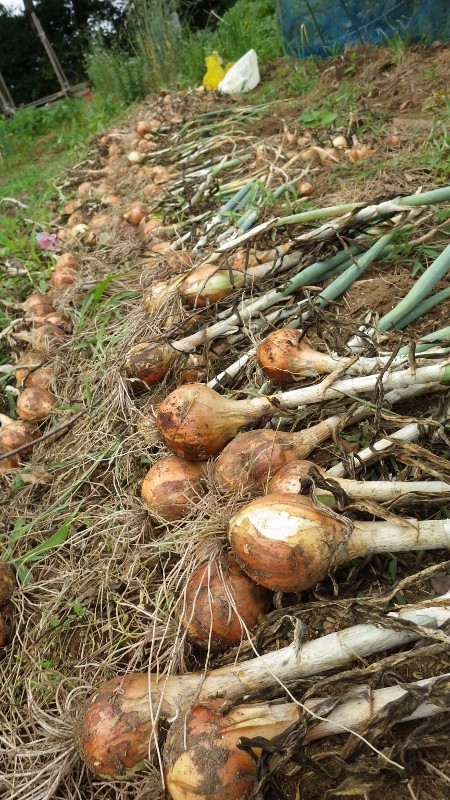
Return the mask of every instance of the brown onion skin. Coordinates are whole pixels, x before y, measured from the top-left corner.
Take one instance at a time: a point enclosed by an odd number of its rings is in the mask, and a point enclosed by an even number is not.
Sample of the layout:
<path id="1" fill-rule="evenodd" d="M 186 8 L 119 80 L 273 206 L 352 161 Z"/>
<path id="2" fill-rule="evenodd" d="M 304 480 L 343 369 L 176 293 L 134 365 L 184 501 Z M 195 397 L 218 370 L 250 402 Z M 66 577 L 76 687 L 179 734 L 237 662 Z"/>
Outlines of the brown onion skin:
<path id="1" fill-rule="evenodd" d="M 31 372 L 25 380 L 21 388 L 30 388 L 45 389 L 49 390 L 55 383 L 55 372 L 53 368 L 47 365 L 44 365 Z"/>
<path id="2" fill-rule="evenodd" d="M 153 727 L 148 712 L 148 703 L 144 705 L 147 717 L 141 720 L 142 698 L 148 695 L 148 675 L 140 673 L 127 675 L 113 679 L 104 684 L 94 696 L 89 699 L 81 713 L 77 724 L 76 737 L 81 756 L 93 772 L 102 777 L 116 777 L 128 775 L 142 768 L 149 754 L 149 743 L 151 739 Z"/>
<path id="3" fill-rule="evenodd" d="M 205 475 L 206 465 L 201 462 L 191 462 L 176 456 L 168 456 L 157 461 L 151 468 L 145 476 L 141 492 L 142 499 L 151 513 L 167 521 L 172 521 L 184 518 L 192 511 L 194 504 L 198 502 L 205 493 L 205 486 L 202 479 Z"/>
<path id="4" fill-rule="evenodd" d="M 64 252 L 56 261 L 55 266 L 55 270 L 59 270 L 69 268 L 73 270 L 77 270 L 80 265 L 80 257 L 76 254 L 72 252 Z"/>
<path id="5" fill-rule="evenodd" d="M 26 316 L 36 321 L 36 322 L 43 319 L 49 314 L 55 311 L 53 304 L 47 294 L 33 294 L 27 298 L 23 305 L 26 313 Z"/>
<path id="6" fill-rule="evenodd" d="M 30 447 L 23 449 L 20 453 L 16 454 L 9 459 L 4 459 L 0 461 L 0 472 L 4 472 L 11 468 L 15 468 L 20 462 L 22 456 L 26 455 L 31 452 L 32 448 L 31 443 L 40 436 L 39 428 L 32 422 L 19 419 L 4 422 L 0 431 L 0 454 L 4 455 L 9 452 L 30 442 Z"/>
<path id="7" fill-rule="evenodd" d="M 6 644 L 8 636 L 9 631 L 6 623 L 2 614 L 0 612 L 0 648 L 3 648 Z"/>
<path id="8" fill-rule="evenodd" d="M 68 288 L 74 284 L 77 280 L 78 274 L 76 270 L 70 267 L 60 267 L 62 268 L 55 269 L 51 281 L 52 286 L 57 290 L 61 291 Z"/>
<path id="9" fill-rule="evenodd" d="M 142 381 L 148 385 L 152 385 L 160 381 L 167 373 L 171 365 L 177 356 L 177 352 L 171 346 L 158 343 L 144 342 L 133 346 L 129 352 L 125 364 L 125 370 L 128 377 Z"/>
<path id="10" fill-rule="evenodd" d="M 70 334 L 72 331 L 72 324 L 70 319 L 66 315 L 60 314 L 57 312 L 53 312 L 46 316 L 45 323 L 48 323 L 57 326 L 67 334 Z"/>
<path id="11" fill-rule="evenodd" d="M 6 604 L 10 599 L 16 587 L 16 580 L 14 570 L 5 562 L 0 560 L 0 606 Z"/>
<path id="12" fill-rule="evenodd" d="M 39 421 L 48 417 L 57 401 L 55 396 L 48 389 L 32 388 L 26 388 L 19 396 L 17 403 L 17 413 L 20 418 L 27 421 Z"/>
<path id="13" fill-rule="evenodd" d="M 311 467 L 321 471 L 313 462 L 302 460 L 295 460 L 282 467 L 271 479 L 268 484 L 267 493 L 271 494 L 280 492 L 285 493 L 298 493 L 300 489 L 300 480 L 309 474 Z"/>
<path id="14" fill-rule="evenodd" d="M 253 787 L 256 768 L 256 762 L 248 752 L 236 748 L 237 740 L 243 735 L 252 735 L 252 731 L 243 731 L 227 730 L 228 720 L 220 712 L 224 704 L 219 701 L 211 701 L 206 705 L 198 705 L 191 708 L 186 714 L 182 714 L 169 730 L 164 749 L 164 770 L 167 789 L 172 800 L 233 800 L 245 800 Z M 190 783 L 186 785 L 186 775 L 189 775 Z"/>
<path id="15" fill-rule="evenodd" d="M 209 648 L 213 651 L 221 651 L 240 644 L 247 637 L 240 620 L 251 631 L 264 614 L 271 608 L 272 593 L 258 585 L 241 570 L 233 556 L 229 554 L 217 561 L 200 565 L 191 576 L 186 587 L 185 608 L 182 623 L 186 630 L 188 639 L 204 648 Z M 236 610 L 230 603 L 230 596 Z"/>
<path id="16" fill-rule="evenodd" d="M 332 434 L 334 425 L 325 421 L 296 433 L 288 433 L 267 429 L 244 432 L 240 434 L 227 445 L 214 463 L 214 481 L 219 491 L 223 493 L 256 492 L 268 482 L 266 481 L 288 463 L 307 455 Z"/>
<path id="17" fill-rule="evenodd" d="M 239 512 L 229 523 L 229 537 L 232 549 L 241 568 L 256 582 L 275 591 L 298 592 L 313 587 L 325 578 L 330 571 L 347 558 L 348 548 L 346 543 L 349 536 L 346 518 L 338 519 L 314 507 L 308 497 L 285 493 L 274 493 L 252 501 Z M 307 519 L 309 527 L 299 527 L 292 536 L 287 534 L 297 519 Z M 262 534 L 264 528 L 268 535 Z"/>
<path id="18" fill-rule="evenodd" d="M 308 354 L 316 352 L 298 330 L 284 328 L 272 332 L 262 341 L 257 350 L 257 356 L 258 362 L 265 374 L 278 384 L 282 385 L 289 384 L 304 377 L 315 377 L 318 373 L 307 361 Z M 305 354 L 302 360 L 302 353 Z"/>
<path id="19" fill-rule="evenodd" d="M 36 351 L 45 355 L 54 353 L 62 345 L 67 341 L 68 337 L 66 333 L 57 325 L 48 322 L 34 330 L 32 340 L 33 346 Z"/>
<path id="20" fill-rule="evenodd" d="M 175 454 L 192 461 L 204 461 L 220 452 L 223 448 L 238 432 L 241 428 L 257 422 L 266 414 L 271 414 L 272 407 L 268 398 L 261 397 L 246 401 L 227 400 L 204 384 L 194 383 L 184 385 L 174 390 L 163 402 L 159 408 L 157 416 L 157 427 L 166 446 Z"/>
<path id="21" fill-rule="evenodd" d="M 29 376 L 40 367 L 45 361 L 43 354 L 32 351 L 27 351 L 19 357 L 16 365 L 15 376 L 16 382 L 19 388 L 21 388 L 26 385 L 26 382 Z"/>

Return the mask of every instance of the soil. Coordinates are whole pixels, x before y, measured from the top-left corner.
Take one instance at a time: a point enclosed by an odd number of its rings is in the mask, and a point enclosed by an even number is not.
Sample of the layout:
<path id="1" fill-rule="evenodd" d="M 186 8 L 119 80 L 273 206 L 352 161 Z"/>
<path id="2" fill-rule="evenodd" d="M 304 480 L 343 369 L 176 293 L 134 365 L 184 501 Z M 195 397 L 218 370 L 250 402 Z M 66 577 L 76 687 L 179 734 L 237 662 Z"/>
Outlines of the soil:
<path id="1" fill-rule="evenodd" d="M 81 404 L 88 410 L 60 440 L 38 445 L 21 481 L 15 474 L 0 478 L 6 497 L 0 528 L 0 543 L 15 533 L 17 558 L 58 532 L 60 543 L 32 566 L 33 578 L 15 591 L 12 635 L 0 663 L 0 676 L 9 710 L 0 720 L 9 726 L 2 788 L 6 800 L 15 796 L 17 778 L 34 772 L 37 783 L 22 798 L 32 800 L 35 786 L 43 787 L 44 800 L 160 800 L 163 793 L 157 767 L 122 784 L 108 784 L 87 775 L 73 754 L 73 721 L 86 696 L 103 681 L 131 670 L 188 671 L 205 668 L 205 652 L 185 643 L 177 627 L 174 602 L 192 570 L 227 546 L 226 525 L 231 509 L 212 489 L 185 523 L 167 527 L 150 517 L 140 501 L 141 482 L 150 465 L 166 453 L 153 420 L 159 403 L 176 386 L 176 364 L 163 383 L 138 391 L 128 387 L 122 370 L 129 348 L 138 342 L 193 332 L 199 319 L 214 321 L 215 310 L 187 311 L 177 299 L 148 317 L 141 305 L 141 287 L 180 272 L 180 263 L 142 247 L 137 230 L 124 225 L 123 209 L 140 194 L 150 177 L 127 171 L 126 156 L 121 156 L 122 175 L 116 178 L 121 203 L 106 208 L 112 219 L 103 243 L 91 249 L 79 242 L 70 245 L 84 257 L 78 285 L 56 299 L 79 326 L 73 340 L 56 359 L 60 412 L 47 428 L 71 419 Z M 233 128 L 232 114 L 244 104 L 242 98 L 225 99 L 196 92 L 163 92 L 136 109 L 116 137 L 128 146 L 134 139 L 135 120 L 148 116 L 163 122 L 158 145 L 171 141 L 174 151 L 160 160 L 179 158 L 177 131 L 198 115 L 226 107 L 231 113 L 222 153 L 248 146 L 254 163 L 271 167 L 274 187 L 304 169 L 315 186 L 308 208 L 356 201 L 367 205 L 447 184 L 450 174 L 445 133 L 448 124 L 447 89 L 450 82 L 450 48 L 439 44 L 429 49 L 359 49 L 304 68 L 304 75 L 283 60 L 262 69 L 262 85 L 247 104 L 267 103 L 263 112 Z M 292 640 L 292 620 L 302 620 L 305 637 L 314 638 L 378 614 L 378 622 L 389 604 L 422 601 L 438 595 L 432 583 L 433 568 L 447 577 L 446 551 L 423 554 L 379 555 L 338 570 L 336 583 L 324 581 L 317 591 L 275 597 L 275 612 L 263 624 L 258 641 L 272 649 Z M 383 767 L 367 746 L 363 761 L 353 756 L 346 738 L 331 739 L 307 748 L 306 777 L 287 781 L 286 790 L 292 799 L 313 800 L 336 797 L 336 788 L 346 775 L 360 780 L 353 794 L 372 800 L 442 800 L 448 793 L 449 753 L 443 738 L 434 741 L 431 729 L 405 724 L 373 734 L 374 745 L 388 754 L 417 733 L 402 756 L 406 770 L 400 775 Z M 316 316 L 308 333 L 313 343 L 346 352 L 346 342 L 364 321 L 373 323 L 402 299 L 416 281 L 414 260 L 398 252 L 390 261 L 377 261 L 339 301 Z M 305 691 L 335 695 L 363 682 L 376 688 L 398 680 L 414 680 L 449 670 L 448 651 L 428 641 L 417 647 L 369 658 L 345 671 L 345 676 L 314 678 L 296 687 L 300 699 Z M 396 411 L 406 419 L 433 416 L 438 435 L 423 434 L 419 449 L 399 450 L 375 469 L 373 475 L 450 478 L 445 466 L 450 443 L 437 421 L 445 417 L 444 406 L 431 392 L 423 398 L 402 404 Z M 351 165 L 343 154 L 331 165 L 301 162 L 295 144 L 287 144 L 286 135 L 310 136 L 313 145 L 326 148 L 337 133 L 372 150 L 369 159 Z M 408 239 L 417 240 L 419 266 L 424 269 L 448 243 L 447 219 L 424 213 L 412 218 Z M 389 334 L 382 346 L 393 347 L 450 324 L 449 299 L 402 331 Z M 333 127 L 306 128 L 301 121 L 305 109 L 321 108 L 331 97 L 341 121 Z M 401 426 L 402 416 L 393 421 L 372 414 L 366 426 L 350 428 L 353 437 L 379 437 Z M 314 226 L 293 225 L 262 235 L 257 244 L 260 250 L 302 235 Z M 258 391 L 265 382 L 254 366 L 231 386 L 237 398 Z M 397 513 L 427 519 L 449 517 L 448 507 L 425 503 Z M 173 198 L 164 205 L 162 240 L 171 239 L 181 213 Z M 347 512 L 356 519 L 390 518 L 391 508 L 356 504 Z M 299 426 L 348 408 L 341 403 L 301 413 L 292 425 Z M 221 370 L 244 351 L 244 343 L 216 347 Z M 87 174 L 76 169 L 60 180 L 68 200 Z M 304 244 L 305 265 L 329 255 L 330 245 Z M 93 139 L 89 169 L 103 168 L 107 150 Z M 317 461 L 325 467 L 341 455 L 337 442 L 320 449 Z M 111 275 L 115 276 L 88 308 L 82 306 L 87 290 Z M 6 340 L 11 364 L 22 350 L 22 343 L 9 335 Z M 195 218 L 211 210 L 208 196 L 191 209 Z M 61 758 L 59 788 L 53 788 L 52 758 Z M 281 205 L 267 209 L 259 221 L 288 211 Z M 286 83 L 295 79 L 296 94 L 284 97 Z M 102 208 L 101 199 L 90 200 L 89 214 Z M 55 208 L 55 229 L 68 222 Z M 212 244 L 201 257 L 191 252 L 195 263 L 214 252 Z M 398 146 L 386 145 L 385 136 L 398 135 Z M 219 310 L 230 308 L 237 297 L 224 300 Z M 349 226 L 340 232 L 343 242 L 353 233 Z M 309 775 L 311 764 L 329 770 Z M 375 784 L 364 788 L 364 779 L 372 774 Z M 263 93 L 275 87 L 270 104 Z M 434 291 L 450 286 L 446 277 Z M 209 666 L 224 663 L 210 657 Z"/>

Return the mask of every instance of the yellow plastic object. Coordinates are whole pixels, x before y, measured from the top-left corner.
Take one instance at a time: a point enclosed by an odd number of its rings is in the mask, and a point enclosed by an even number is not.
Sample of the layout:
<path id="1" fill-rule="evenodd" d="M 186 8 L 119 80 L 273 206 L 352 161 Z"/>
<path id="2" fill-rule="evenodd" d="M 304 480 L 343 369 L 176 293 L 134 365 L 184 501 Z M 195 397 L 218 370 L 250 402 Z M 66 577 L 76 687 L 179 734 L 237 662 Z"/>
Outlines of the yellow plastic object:
<path id="1" fill-rule="evenodd" d="M 210 91 L 216 91 L 221 81 L 234 62 L 228 62 L 225 68 L 222 67 L 222 60 L 216 50 L 210 55 L 205 57 L 206 72 L 202 81 L 204 87 Z"/>

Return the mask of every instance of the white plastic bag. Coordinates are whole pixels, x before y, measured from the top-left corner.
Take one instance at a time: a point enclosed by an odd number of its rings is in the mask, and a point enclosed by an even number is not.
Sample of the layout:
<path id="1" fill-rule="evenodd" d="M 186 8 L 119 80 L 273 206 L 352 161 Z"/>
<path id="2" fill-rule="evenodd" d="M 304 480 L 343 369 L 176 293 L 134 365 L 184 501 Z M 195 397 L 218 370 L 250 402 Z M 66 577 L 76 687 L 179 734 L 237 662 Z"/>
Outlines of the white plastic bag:
<path id="1" fill-rule="evenodd" d="M 257 86 L 260 81 L 260 77 L 256 52 L 252 48 L 230 68 L 218 86 L 218 91 L 227 94 L 234 94 L 248 92 Z"/>

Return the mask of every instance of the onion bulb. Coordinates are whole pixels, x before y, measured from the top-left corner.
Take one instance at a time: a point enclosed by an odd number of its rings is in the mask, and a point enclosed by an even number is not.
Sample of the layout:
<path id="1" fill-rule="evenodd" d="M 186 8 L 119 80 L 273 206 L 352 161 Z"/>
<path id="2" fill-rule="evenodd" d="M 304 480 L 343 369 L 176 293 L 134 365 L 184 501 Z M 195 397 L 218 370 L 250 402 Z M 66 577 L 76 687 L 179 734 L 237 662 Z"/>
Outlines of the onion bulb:
<path id="1" fill-rule="evenodd" d="M 350 163 L 355 163 L 359 161 L 365 160 L 372 155 L 373 155 L 373 151 L 366 145 L 362 145 L 360 146 L 356 146 L 350 149 L 348 153 L 348 159 Z"/>
<path id="2" fill-rule="evenodd" d="M 134 203 L 127 208 L 123 215 L 123 219 L 131 225 L 134 226 L 138 226 L 145 217 L 145 216 L 148 211 L 148 207 L 140 203 Z"/>
<path id="3" fill-rule="evenodd" d="M 309 498 L 287 493 L 275 493 L 252 501 L 237 513 L 229 524 L 229 535 L 232 548 L 242 569 L 258 583 L 276 591 L 293 592 L 300 591 L 314 586 L 326 577 L 331 569 L 349 558 L 346 542 L 350 532 L 347 520 L 330 517 L 328 513 L 314 507 Z"/>
<path id="4" fill-rule="evenodd" d="M 26 317 L 38 323 L 42 321 L 48 314 L 55 311 L 53 304 L 50 298 L 47 294 L 37 294 L 30 295 L 25 301 L 22 306 L 25 312 Z"/>
<path id="5" fill-rule="evenodd" d="M 214 465 L 214 479 L 219 491 L 226 493 L 238 493 L 244 491 L 255 491 L 266 484 L 269 478 L 277 473 L 285 464 L 306 457 L 319 445 L 331 436 L 340 421 L 340 416 L 335 416 L 296 433 L 289 433 L 266 429 L 249 431 L 238 435 L 221 452 Z"/>
<path id="6" fill-rule="evenodd" d="M 32 388 L 25 388 L 19 396 L 17 403 L 17 413 L 21 419 L 29 421 L 39 421 L 45 419 L 51 412 L 56 403 L 56 398 L 48 389 Z"/>
<path id="7" fill-rule="evenodd" d="M 55 269 L 51 279 L 51 283 L 54 288 L 59 291 L 65 290 L 74 284 L 77 279 L 78 275 L 76 270 L 69 266 L 66 266 Z"/>
<path id="8" fill-rule="evenodd" d="M 205 464 L 187 461 L 177 456 L 168 456 L 157 461 L 150 469 L 144 479 L 141 492 L 142 499 L 151 512 L 167 521 L 171 521 L 183 518 L 191 512 L 194 503 L 198 501 L 205 493 L 204 485 L 202 481 L 206 474 Z"/>
<path id="9" fill-rule="evenodd" d="M 260 344 L 257 349 L 257 356 L 258 362 L 265 374 L 280 385 L 287 384 L 308 377 L 317 377 L 318 374 L 332 372 L 341 364 L 335 359 L 314 349 L 300 331 L 293 329 L 283 328 L 271 332 Z"/>
<path id="10" fill-rule="evenodd" d="M 229 524 L 229 535 L 232 548 L 242 569 L 258 583 L 274 590 L 288 592 L 306 590 L 323 580 L 330 572 L 349 560 L 372 553 L 430 549 L 450 547 L 450 525 L 446 520 L 420 521 L 414 519 L 402 520 L 400 524 L 388 522 L 352 522 L 346 518 L 314 506 L 309 498 L 287 493 L 275 493 L 252 501 L 238 512 Z"/>
<path id="11" fill-rule="evenodd" d="M 72 324 L 70 319 L 66 315 L 56 312 L 52 312 L 45 317 L 45 323 L 54 325 L 59 328 L 67 334 L 70 334 L 72 331 Z"/>
<path id="12" fill-rule="evenodd" d="M 238 741 L 243 737 L 251 739 L 261 736 L 271 740 L 299 720 L 300 707 L 295 704 L 282 704 L 246 706 L 238 706 L 224 714 L 224 700 L 210 700 L 207 705 L 196 705 L 180 716 L 170 728 L 165 742 L 163 755 L 166 786 L 172 800 L 246 800 L 255 784 L 256 764 L 254 756 L 246 750 L 238 748 Z"/>
<path id="13" fill-rule="evenodd" d="M 134 151 L 130 151 L 127 155 L 128 162 L 131 164 L 140 164 L 144 159 L 144 155 L 138 151 L 136 150 L 132 150 Z"/>
<path id="14" fill-rule="evenodd" d="M 10 565 L 0 559 L 0 606 L 6 604 L 10 599 L 16 586 L 16 581 L 14 572 Z"/>
<path id="15" fill-rule="evenodd" d="M 73 270 L 77 270 L 80 265 L 80 260 L 79 256 L 72 252 L 64 252 L 56 261 L 55 266 L 55 270 L 60 270 L 64 269 L 68 267 Z"/>
<path id="16" fill-rule="evenodd" d="M 182 298 L 193 307 L 204 307 L 217 302 L 231 295 L 234 291 L 243 287 L 246 283 L 251 282 L 251 278 L 244 272 L 237 270 L 220 269 L 214 264 L 205 263 L 192 271 L 179 285 L 178 291 Z"/>
<path id="17" fill-rule="evenodd" d="M 19 447 L 30 443 L 30 448 L 24 448 L 21 452 L 0 460 L 0 474 L 16 468 L 20 463 L 22 456 L 29 454 L 32 448 L 32 442 L 40 436 L 40 432 L 36 425 L 30 422 L 19 420 L 13 420 L 5 415 L 0 414 L 0 421 L 1 425 L 0 434 L 0 455 L 5 455 Z"/>
<path id="18" fill-rule="evenodd" d="M 147 216 L 144 215 L 139 222 L 139 228 L 138 228 L 140 240 L 144 243 L 148 243 L 153 239 L 155 230 L 162 227 L 162 223 L 161 219 L 157 217 Z"/>
<path id="19" fill-rule="evenodd" d="M 139 120 L 136 125 L 136 133 L 141 137 L 145 136 L 147 134 L 152 132 L 152 128 L 149 123 L 145 120 Z"/>
<path id="20" fill-rule="evenodd" d="M 31 351 L 26 351 L 18 360 L 15 372 L 16 383 L 19 388 L 29 387 L 38 388 L 48 388 L 54 382 L 54 372 L 53 368 L 45 364 L 45 359 L 42 354 Z"/>
<path id="21" fill-rule="evenodd" d="M 33 347 L 38 353 L 42 353 L 46 355 L 54 353 L 57 349 L 67 341 L 68 336 L 60 326 L 48 322 L 34 330 L 32 336 L 32 343 Z"/>
<path id="22" fill-rule="evenodd" d="M 157 416 L 157 427 L 166 446 L 175 454 L 192 461 L 203 461 L 220 452 L 227 443 L 244 427 L 257 423 L 266 415 L 271 416 L 272 408 L 269 400 L 264 397 L 238 401 L 226 399 L 205 385 L 198 383 L 182 385 L 174 390 L 163 402 L 159 408 Z"/>
<path id="23" fill-rule="evenodd" d="M 144 342 L 133 346 L 130 350 L 125 363 L 125 370 L 128 377 L 139 380 L 148 385 L 152 385 L 156 383 L 164 377 L 177 356 L 177 351 L 169 345 L 149 342 Z"/>
<path id="24" fill-rule="evenodd" d="M 189 640 L 201 646 L 215 651 L 227 649 L 241 643 L 246 637 L 246 629 L 252 630 L 271 605 L 271 593 L 257 584 L 242 571 L 231 554 L 212 562 L 208 562 L 199 566 L 192 574 L 187 584 L 182 620 Z"/>

